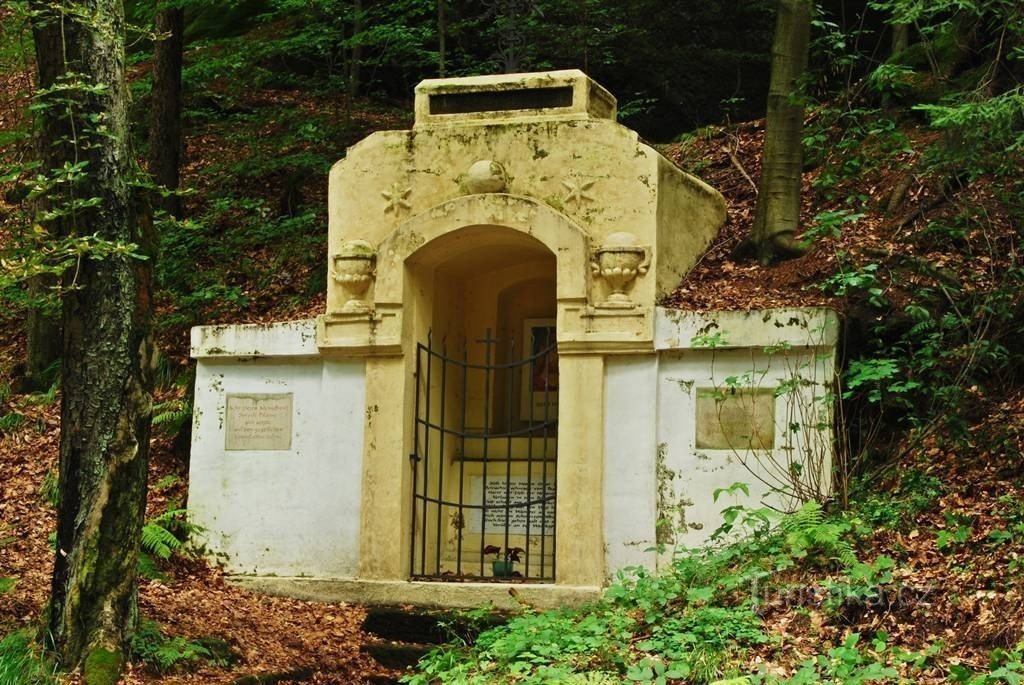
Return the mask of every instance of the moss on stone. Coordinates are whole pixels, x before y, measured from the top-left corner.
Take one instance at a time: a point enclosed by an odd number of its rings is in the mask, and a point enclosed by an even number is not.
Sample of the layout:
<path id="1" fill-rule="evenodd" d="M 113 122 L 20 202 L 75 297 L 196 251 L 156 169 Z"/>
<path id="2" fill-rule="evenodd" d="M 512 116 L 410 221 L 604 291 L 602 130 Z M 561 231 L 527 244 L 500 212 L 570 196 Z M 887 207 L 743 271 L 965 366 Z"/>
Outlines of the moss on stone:
<path id="1" fill-rule="evenodd" d="M 83 681 L 84 685 L 116 685 L 120 678 L 123 662 L 120 654 L 103 648 L 94 648 L 88 654 L 84 663 Z"/>

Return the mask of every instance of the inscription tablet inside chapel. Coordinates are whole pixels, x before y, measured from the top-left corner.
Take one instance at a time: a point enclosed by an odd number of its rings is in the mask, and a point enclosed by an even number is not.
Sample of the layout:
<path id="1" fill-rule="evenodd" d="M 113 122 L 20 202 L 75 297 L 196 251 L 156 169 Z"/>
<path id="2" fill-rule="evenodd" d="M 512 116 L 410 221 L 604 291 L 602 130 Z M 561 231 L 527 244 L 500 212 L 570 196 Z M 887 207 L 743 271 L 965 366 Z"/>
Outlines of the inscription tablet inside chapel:
<path id="1" fill-rule="evenodd" d="M 279 451 L 291 449 L 292 431 L 293 396 L 290 392 L 277 394 L 228 394 L 226 399 L 225 450 Z"/>

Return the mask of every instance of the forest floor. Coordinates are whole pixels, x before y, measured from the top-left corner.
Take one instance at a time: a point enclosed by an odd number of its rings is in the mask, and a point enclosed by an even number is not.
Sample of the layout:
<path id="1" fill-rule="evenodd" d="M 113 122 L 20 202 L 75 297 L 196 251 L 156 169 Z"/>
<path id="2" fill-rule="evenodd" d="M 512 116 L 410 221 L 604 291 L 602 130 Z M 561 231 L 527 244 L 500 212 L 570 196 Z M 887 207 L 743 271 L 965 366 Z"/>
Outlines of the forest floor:
<path id="1" fill-rule="evenodd" d="M 881 473 L 871 488 L 891 493 L 884 499 L 866 494 L 861 503 L 866 516 L 888 521 L 873 532 L 861 552 L 867 561 L 883 554 L 898 559 L 897 584 L 915 591 L 910 601 L 888 601 L 828 619 L 813 604 L 769 606 L 764 618 L 783 646 L 750 657 L 784 671 L 800 659 L 841 643 L 848 632 L 888 633 L 891 642 L 915 650 L 940 641 L 946 645 L 934 668 L 937 683 L 955 662 L 983 667 L 992 648 L 1013 646 L 1024 637 L 1024 601 L 1019 584 L 1024 565 L 1024 395 L 1009 393 L 980 399 L 969 421 L 971 440 L 965 449 L 935 432 L 913 443 L 894 444 L 900 467 Z M 929 179 L 908 174 L 917 153 L 897 150 L 881 165 L 852 175 L 826 192 L 821 189 L 821 168 L 807 173 L 803 223 L 813 227 L 823 211 L 839 211 L 851 192 L 861 193 L 876 209 L 850 222 L 839 235 L 816 239 L 806 256 L 767 268 L 732 257 L 752 221 L 762 130 L 760 121 L 704 130 L 681 142 L 660 146 L 665 154 L 721 191 L 728 201 L 729 220 L 716 242 L 665 304 L 690 309 L 738 309 L 843 304 L 834 294 L 817 287 L 844 260 L 875 259 L 894 272 L 905 268 L 899 256 L 920 223 L 944 210 L 940 189 Z M 293 674 L 291 679 L 317 683 L 360 683 L 396 676 L 360 651 L 370 638 L 360 628 L 366 611 L 358 606 L 299 601 L 256 594 L 232 586 L 214 565 L 178 557 L 161 565 L 162 579 L 144 579 L 140 585 L 140 612 L 170 635 L 194 638 L 213 635 L 228 641 L 239 660 L 233 667 L 197 666 L 194 670 L 161 672 L 142 662 L 130 665 L 126 683 L 232 683 L 244 675 Z M 56 468 L 59 433 L 58 396 L 12 392 L 0 398 L 0 417 L 22 416 L 0 428 L 0 577 L 17 579 L 12 589 L 0 595 L 0 633 L 37 624 L 48 595 L 55 516 L 48 495 Z M 244 265 L 214 263 L 218 256 L 204 253 L 192 267 L 214 271 L 221 282 L 242 294 L 218 310 L 203 310 L 204 322 L 280 320 L 315 315 L 325 306 L 316 275 L 322 269 L 326 206 L 326 176 L 311 174 L 293 183 L 284 172 L 256 170 L 242 181 L 266 209 L 296 204 L 311 208 L 307 226 L 315 227 L 293 253 L 281 257 L 281 245 L 271 240 L 248 246 Z M 310 120 L 329 121 L 342 115 L 336 98 L 268 90 L 239 105 L 243 110 L 271 112 L 240 133 L 229 130 L 235 123 L 207 123 L 189 129 L 184 183 L 198 191 L 187 203 L 191 213 L 209 217 L 217 185 L 239 167 L 224 170 L 224 160 L 258 160 L 276 154 L 303 155 L 321 142 L 292 139 L 284 148 L 273 148 L 286 124 L 271 113 L 288 111 Z M 173 449 L 172 436 L 158 431 L 153 443 L 148 512 L 151 517 L 186 502 L 187 464 Z M 987 235 L 994 248 L 975 264 L 953 264 L 964 254 L 936 245 L 918 256 L 937 267 L 975 270 L 979 287 L 1006 265 L 1008 235 Z M 344 147 L 374 128 L 405 126 L 401 111 L 368 103 L 352 112 L 354 121 L 324 154 L 340 157 Z M 0 385 L 10 385 L 24 354 L 21 315 L 0 312 Z M 27 82 L 23 73 L 0 72 L 0 132 L 23 123 Z M 161 344 L 170 367 L 180 373 L 188 367 L 188 318 L 160 327 Z M 220 212 L 210 230 L 244 231 L 243 206 Z M 182 299 L 164 293 L 157 317 L 168 322 L 182 309 Z M 159 404 L 184 397 L 183 384 L 167 383 L 156 399 Z M 15 207 L 0 203 L 0 223 L 14 220 Z M 808 588 L 820 587 L 822 578 L 796 578 Z M 965 191 L 983 196 L 988 191 L 982 182 Z M 900 292 L 887 293 L 897 303 Z"/>

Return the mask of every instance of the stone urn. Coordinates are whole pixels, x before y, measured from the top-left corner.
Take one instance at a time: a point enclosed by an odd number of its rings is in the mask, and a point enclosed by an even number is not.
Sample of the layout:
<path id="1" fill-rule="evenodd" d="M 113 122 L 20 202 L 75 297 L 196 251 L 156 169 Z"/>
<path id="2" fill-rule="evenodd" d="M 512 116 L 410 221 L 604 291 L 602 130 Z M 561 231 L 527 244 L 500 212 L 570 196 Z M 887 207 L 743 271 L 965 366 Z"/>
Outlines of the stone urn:
<path id="1" fill-rule="evenodd" d="M 368 312 L 370 308 L 363 298 L 375 276 L 376 256 L 375 250 L 369 242 L 361 240 L 353 240 L 343 244 L 338 252 L 331 256 L 331 278 L 341 286 L 348 300 L 341 309 L 343 313 L 359 313 Z"/>
<path id="2" fill-rule="evenodd" d="M 612 291 L 606 300 L 597 306 L 601 308 L 628 309 L 637 306 L 627 294 L 638 275 L 646 274 L 649 264 L 646 248 L 637 244 L 637 236 L 627 232 L 617 232 L 607 236 L 605 243 L 594 252 L 594 260 L 591 264 L 592 273 L 606 282 Z"/>

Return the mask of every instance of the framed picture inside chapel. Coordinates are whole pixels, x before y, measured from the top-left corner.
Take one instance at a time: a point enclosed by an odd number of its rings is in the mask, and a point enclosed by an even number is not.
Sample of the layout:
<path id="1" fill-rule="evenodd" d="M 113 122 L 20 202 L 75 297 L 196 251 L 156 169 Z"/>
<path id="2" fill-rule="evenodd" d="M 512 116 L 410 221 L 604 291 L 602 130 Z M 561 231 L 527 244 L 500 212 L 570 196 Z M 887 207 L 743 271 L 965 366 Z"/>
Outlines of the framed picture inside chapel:
<path id="1" fill-rule="evenodd" d="M 556 319 L 524 319 L 523 342 L 524 358 L 533 360 L 522 367 L 522 374 L 520 408 L 522 421 L 537 422 L 558 420 L 558 357 L 556 345 Z"/>

